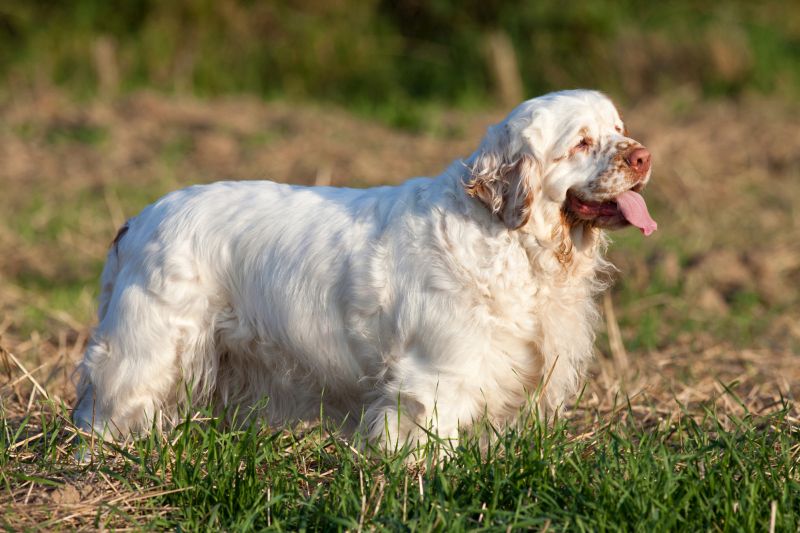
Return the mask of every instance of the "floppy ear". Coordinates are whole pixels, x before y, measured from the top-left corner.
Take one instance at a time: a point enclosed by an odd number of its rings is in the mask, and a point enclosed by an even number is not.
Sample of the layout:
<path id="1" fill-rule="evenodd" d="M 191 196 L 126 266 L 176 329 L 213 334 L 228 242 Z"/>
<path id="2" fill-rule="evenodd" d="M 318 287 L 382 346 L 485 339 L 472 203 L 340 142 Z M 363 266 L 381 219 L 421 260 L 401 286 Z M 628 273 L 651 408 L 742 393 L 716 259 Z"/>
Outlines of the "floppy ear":
<path id="1" fill-rule="evenodd" d="M 501 124 L 490 128 L 480 147 L 466 163 L 470 174 L 464 185 L 467 194 L 479 200 L 501 219 L 508 228 L 513 230 L 525 225 L 530 217 L 533 198 L 531 187 L 531 180 L 536 169 L 536 162 L 531 154 L 519 153 L 521 147 L 512 145 L 507 125 Z"/>

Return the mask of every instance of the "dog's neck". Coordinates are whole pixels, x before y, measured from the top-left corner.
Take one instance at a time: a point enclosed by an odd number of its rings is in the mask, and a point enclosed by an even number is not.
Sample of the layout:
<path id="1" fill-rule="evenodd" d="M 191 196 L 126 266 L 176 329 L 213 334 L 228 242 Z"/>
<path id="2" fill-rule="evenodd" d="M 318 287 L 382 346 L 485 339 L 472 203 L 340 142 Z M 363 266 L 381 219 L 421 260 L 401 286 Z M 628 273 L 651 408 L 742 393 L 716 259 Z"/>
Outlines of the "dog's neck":
<path id="1" fill-rule="evenodd" d="M 570 223 L 562 214 L 556 205 L 545 217 L 532 217 L 528 224 L 517 231 L 517 238 L 529 257 L 531 266 L 538 275 L 547 274 L 553 281 L 555 286 L 562 285 L 573 286 L 587 282 L 591 286 L 600 272 L 608 269 L 610 265 L 604 258 L 607 238 L 603 231 L 587 225 Z"/>

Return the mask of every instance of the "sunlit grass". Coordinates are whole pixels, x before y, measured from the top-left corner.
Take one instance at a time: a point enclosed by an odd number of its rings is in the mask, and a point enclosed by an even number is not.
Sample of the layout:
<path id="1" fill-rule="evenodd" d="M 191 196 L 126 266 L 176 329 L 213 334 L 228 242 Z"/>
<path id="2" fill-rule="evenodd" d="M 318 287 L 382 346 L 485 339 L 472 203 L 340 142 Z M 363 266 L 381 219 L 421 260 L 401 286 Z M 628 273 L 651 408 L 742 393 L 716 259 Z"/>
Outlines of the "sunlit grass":
<path id="1" fill-rule="evenodd" d="M 765 416 L 718 416 L 710 409 L 697 419 L 689 416 L 643 428 L 631 417 L 618 416 L 576 437 L 578 425 L 561 420 L 548 427 L 536 423 L 495 436 L 489 446 L 469 435 L 437 465 L 431 463 L 443 444 L 428 444 L 427 461 L 409 466 L 406 452 L 388 454 L 315 427 L 298 433 L 270 430 L 256 424 L 234 430 L 212 417 L 188 418 L 167 436 L 151 436 L 124 446 L 110 444 L 100 448 L 90 465 L 75 465 L 70 454 L 83 437 L 75 437 L 64 411 L 51 405 L 37 415 L 20 421 L 0 418 L 0 480 L 10 494 L 22 495 L 31 486 L 37 495 L 68 485 L 94 485 L 106 478 L 120 497 L 115 505 L 98 507 L 76 506 L 77 515 L 99 527 L 153 527 L 186 530 L 316 529 L 466 529 L 549 528 L 557 530 L 765 530 L 773 512 L 777 530 L 794 531 L 800 524 L 800 473 L 798 469 L 798 428 L 787 419 L 787 407 Z M 12 505 L 0 519 L 6 528 L 26 522 L 28 513 L 43 521 L 57 516 L 44 507 Z"/>

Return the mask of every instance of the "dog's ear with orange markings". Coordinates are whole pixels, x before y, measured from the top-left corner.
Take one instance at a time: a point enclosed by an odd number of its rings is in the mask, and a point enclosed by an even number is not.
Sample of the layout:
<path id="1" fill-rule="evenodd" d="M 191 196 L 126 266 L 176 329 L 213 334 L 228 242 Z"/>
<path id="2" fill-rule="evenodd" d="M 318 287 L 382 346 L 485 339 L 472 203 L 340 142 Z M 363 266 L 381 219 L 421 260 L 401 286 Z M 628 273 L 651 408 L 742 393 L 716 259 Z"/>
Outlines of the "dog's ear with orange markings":
<path id="1" fill-rule="evenodd" d="M 466 162 L 470 174 L 464 184 L 466 192 L 483 203 L 494 214 L 498 216 L 509 229 L 517 229 L 525 225 L 530 218 L 533 196 L 531 185 L 536 169 L 536 162 L 532 154 L 522 153 L 519 146 L 512 146 L 507 124 L 500 124 L 489 129 L 479 148 Z"/>

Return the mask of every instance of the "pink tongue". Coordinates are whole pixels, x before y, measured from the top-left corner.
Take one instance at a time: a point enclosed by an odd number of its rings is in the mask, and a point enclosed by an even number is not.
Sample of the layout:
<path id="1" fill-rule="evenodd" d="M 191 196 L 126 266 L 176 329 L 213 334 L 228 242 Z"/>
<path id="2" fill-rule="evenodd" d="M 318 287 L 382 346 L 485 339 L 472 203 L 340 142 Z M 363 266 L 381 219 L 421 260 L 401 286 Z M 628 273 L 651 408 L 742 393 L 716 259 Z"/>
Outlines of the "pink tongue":
<path id="1" fill-rule="evenodd" d="M 617 204 L 626 220 L 640 229 L 645 236 L 652 234 L 657 228 L 657 223 L 650 217 L 643 197 L 639 194 L 633 191 L 627 191 L 616 198 Z"/>

